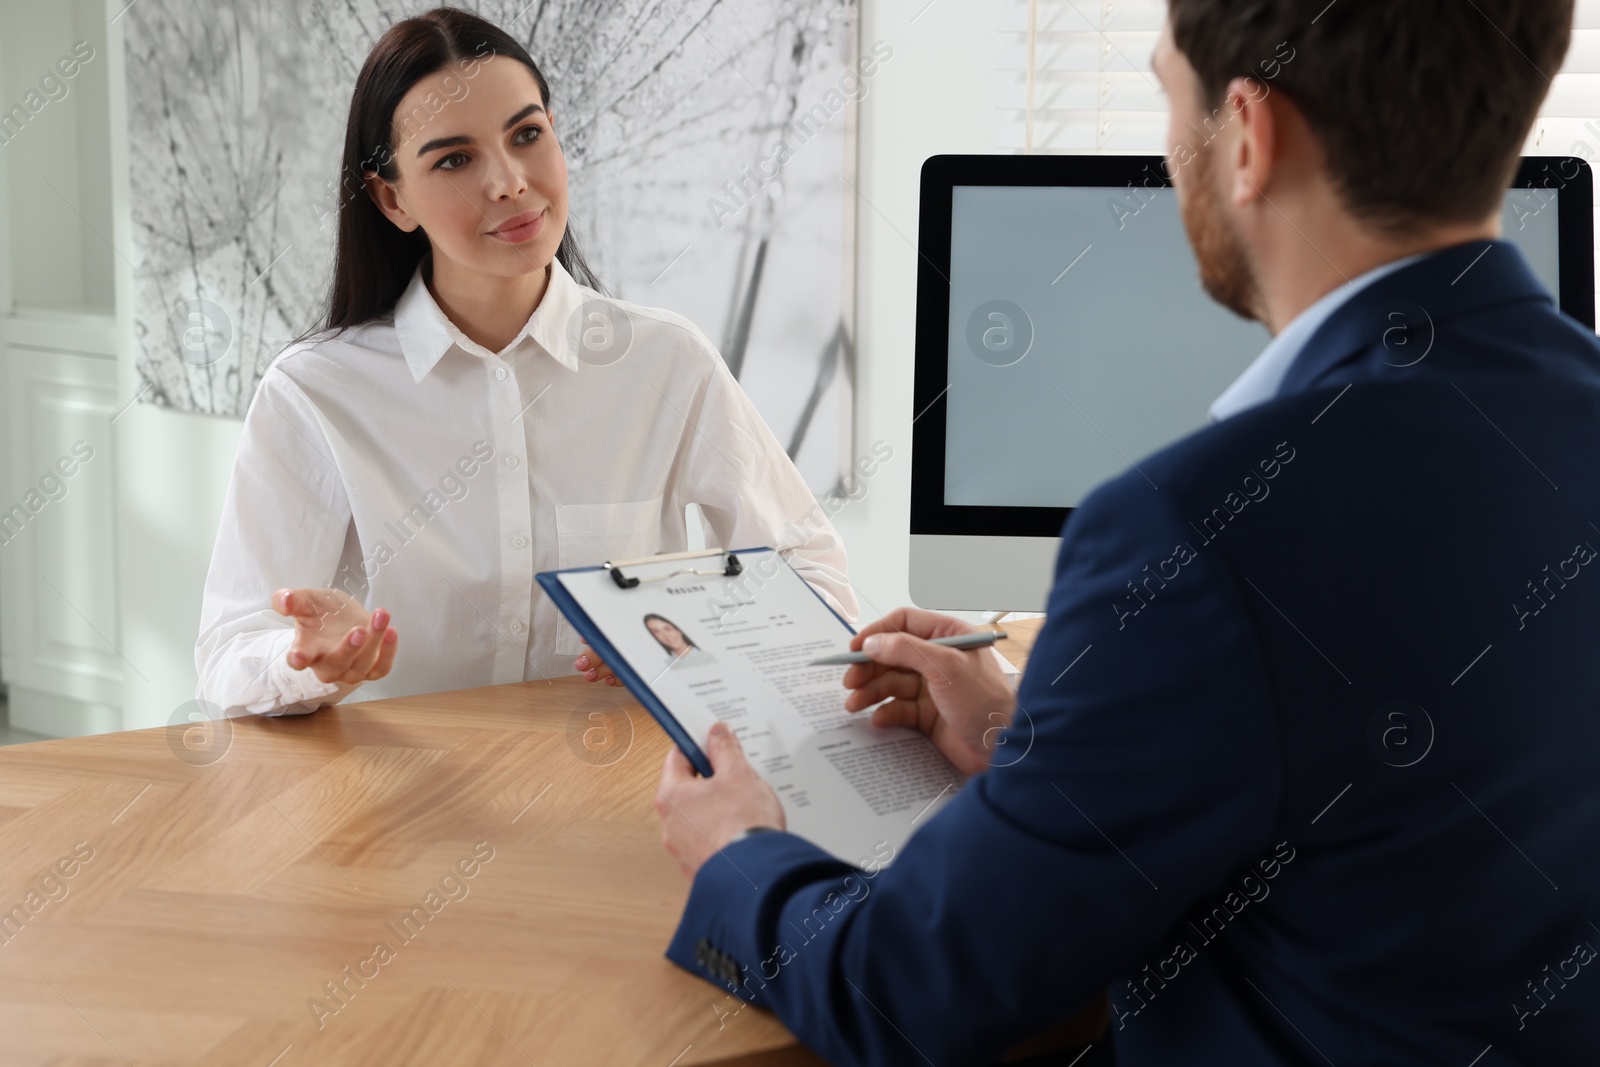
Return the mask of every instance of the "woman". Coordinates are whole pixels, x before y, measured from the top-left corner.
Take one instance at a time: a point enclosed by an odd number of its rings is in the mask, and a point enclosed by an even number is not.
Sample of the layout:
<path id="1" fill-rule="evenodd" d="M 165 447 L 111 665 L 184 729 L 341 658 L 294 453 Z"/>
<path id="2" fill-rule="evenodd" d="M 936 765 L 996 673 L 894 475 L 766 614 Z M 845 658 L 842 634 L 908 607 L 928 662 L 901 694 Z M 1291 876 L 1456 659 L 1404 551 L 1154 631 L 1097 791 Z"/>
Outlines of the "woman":
<path id="1" fill-rule="evenodd" d="M 651 613 L 644 616 L 644 624 L 667 654 L 669 668 L 683 669 L 715 662 L 715 658 L 700 648 L 676 625 L 659 614 Z"/>
<path id="2" fill-rule="evenodd" d="M 686 549 L 685 506 L 700 505 L 708 542 L 733 548 L 772 544 L 847 618 L 857 611 L 841 543 L 787 457 L 704 335 L 682 317 L 604 297 L 568 230 L 567 168 L 556 134 L 548 84 L 524 49 L 497 27 L 467 12 L 443 7 L 391 27 L 368 57 L 356 84 L 347 127 L 335 271 L 326 318 L 319 332 L 290 346 L 265 373 L 245 421 L 206 586 L 196 657 L 200 696 L 231 715 L 299 713 L 340 701 L 362 685 L 368 699 L 569 675 L 584 644 L 534 582 L 534 572 Z M 585 659 L 588 678 L 604 666 Z"/>

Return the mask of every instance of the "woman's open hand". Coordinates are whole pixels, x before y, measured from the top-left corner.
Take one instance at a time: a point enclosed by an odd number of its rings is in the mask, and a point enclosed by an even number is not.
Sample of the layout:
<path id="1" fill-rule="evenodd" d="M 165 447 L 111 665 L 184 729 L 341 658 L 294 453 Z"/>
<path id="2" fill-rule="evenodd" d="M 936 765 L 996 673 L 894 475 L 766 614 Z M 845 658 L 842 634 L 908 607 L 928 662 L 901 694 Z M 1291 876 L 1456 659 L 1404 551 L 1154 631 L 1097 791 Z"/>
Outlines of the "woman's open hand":
<path id="1" fill-rule="evenodd" d="M 398 635 L 386 609 L 378 608 L 369 615 L 360 603 L 348 594 L 333 588 L 280 589 L 273 595 L 273 608 L 294 620 L 296 633 L 286 657 L 290 666 L 297 670 L 311 668 L 322 682 L 352 684 L 382 678 L 390 672 L 396 652 Z"/>

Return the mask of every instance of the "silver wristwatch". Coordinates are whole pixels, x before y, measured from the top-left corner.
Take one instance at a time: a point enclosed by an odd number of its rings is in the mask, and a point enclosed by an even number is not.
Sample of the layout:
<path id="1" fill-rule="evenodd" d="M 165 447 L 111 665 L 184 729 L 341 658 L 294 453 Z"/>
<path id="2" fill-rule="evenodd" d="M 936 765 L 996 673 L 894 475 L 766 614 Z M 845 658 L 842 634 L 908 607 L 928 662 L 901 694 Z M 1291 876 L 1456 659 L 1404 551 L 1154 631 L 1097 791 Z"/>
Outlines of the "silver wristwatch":
<path id="1" fill-rule="evenodd" d="M 764 832 L 780 832 L 774 827 L 762 825 L 745 828 L 728 843 L 733 844 L 741 841 L 753 835 Z"/>

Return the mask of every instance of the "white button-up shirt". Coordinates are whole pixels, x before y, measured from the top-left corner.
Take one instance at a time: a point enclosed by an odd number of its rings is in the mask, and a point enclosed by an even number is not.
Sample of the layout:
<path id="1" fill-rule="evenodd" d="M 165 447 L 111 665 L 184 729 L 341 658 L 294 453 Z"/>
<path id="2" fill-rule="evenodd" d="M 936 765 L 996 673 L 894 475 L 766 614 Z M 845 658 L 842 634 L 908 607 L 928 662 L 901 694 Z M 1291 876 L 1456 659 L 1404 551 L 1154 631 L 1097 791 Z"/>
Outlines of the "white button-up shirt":
<path id="1" fill-rule="evenodd" d="M 535 572 L 687 549 L 686 504 L 700 505 L 708 544 L 731 548 L 773 545 L 845 619 L 857 617 L 842 543 L 796 469 L 707 338 L 683 317 L 601 296 L 552 262 L 547 291 L 517 338 L 496 354 L 469 340 L 442 312 L 423 280 L 424 259 L 389 317 L 289 347 L 265 373 L 246 416 L 205 588 L 196 654 L 198 696 L 230 715 L 299 713 L 342 700 L 355 689 L 287 665 L 294 625 L 269 603 L 278 588 L 334 586 L 372 608 L 389 608 L 400 640 L 391 673 L 359 687 L 363 700 L 570 675 L 585 646 L 535 582 Z"/>

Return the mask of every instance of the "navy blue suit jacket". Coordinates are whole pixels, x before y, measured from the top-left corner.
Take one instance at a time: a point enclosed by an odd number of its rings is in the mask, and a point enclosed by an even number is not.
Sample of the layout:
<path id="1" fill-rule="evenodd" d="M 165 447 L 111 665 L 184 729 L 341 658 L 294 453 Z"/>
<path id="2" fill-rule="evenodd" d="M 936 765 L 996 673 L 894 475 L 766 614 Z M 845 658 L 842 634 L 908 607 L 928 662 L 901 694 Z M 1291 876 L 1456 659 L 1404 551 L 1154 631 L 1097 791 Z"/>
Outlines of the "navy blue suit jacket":
<path id="1" fill-rule="evenodd" d="M 763 833 L 724 849 L 699 871 L 668 957 L 777 1015 L 805 1043 L 838 1064 L 985 1064 L 1109 990 L 1119 1065 L 1591 1064 L 1600 1060 L 1600 346 L 1592 333 L 1559 314 L 1513 244 L 1480 242 L 1445 250 L 1376 282 L 1331 316 L 1298 357 L 1275 400 L 1185 438 L 1096 490 L 1067 521 L 1047 613 L 998 756 L 884 866 L 858 870 L 790 834 Z"/>

